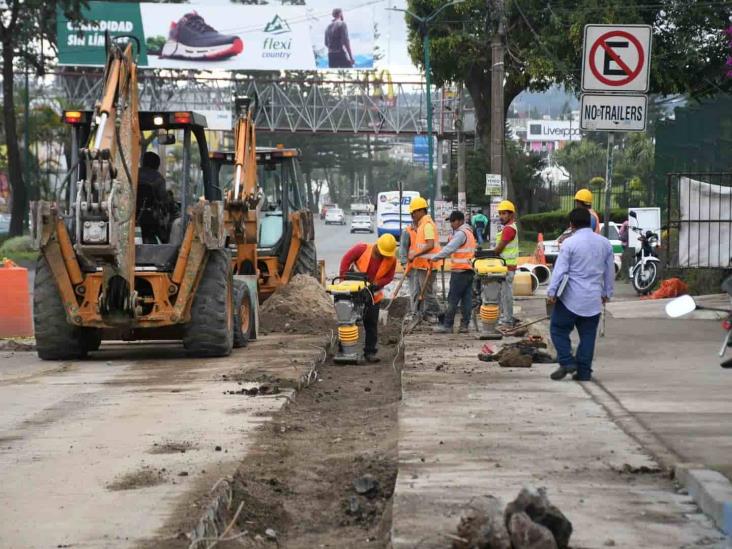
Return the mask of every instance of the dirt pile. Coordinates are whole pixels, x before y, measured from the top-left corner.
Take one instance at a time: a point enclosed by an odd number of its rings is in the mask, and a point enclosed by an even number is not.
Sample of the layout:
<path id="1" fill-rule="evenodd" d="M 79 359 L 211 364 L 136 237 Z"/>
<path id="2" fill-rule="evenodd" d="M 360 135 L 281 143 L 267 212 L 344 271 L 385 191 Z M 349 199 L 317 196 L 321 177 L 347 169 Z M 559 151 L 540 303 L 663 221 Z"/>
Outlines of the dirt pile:
<path id="1" fill-rule="evenodd" d="M 457 530 L 458 537 L 452 544 L 453 549 L 479 548 L 484 549 L 563 549 L 569 548 L 569 542 L 573 529 L 572 524 L 562 512 L 548 500 L 544 489 L 536 490 L 524 487 L 513 502 L 510 502 L 502 512 L 502 506 L 496 498 L 488 496 L 472 502 L 468 513 L 461 518 Z"/>
<path id="2" fill-rule="evenodd" d="M 485 362 L 498 362 L 499 366 L 509 368 L 529 368 L 534 363 L 540 364 L 545 363 L 552 363 L 556 362 L 556 358 L 541 349 L 546 349 L 547 346 L 541 337 L 531 336 L 518 342 L 503 345 L 497 353 L 491 344 L 485 344 L 478 355 L 478 359 Z"/>
<path id="3" fill-rule="evenodd" d="M 262 305 L 260 313 L 260 329 L 266 332 L 312 333 L 322 333 L 335 327 L 335 315 L 332 300 L 316 279 L 308 275 L 299 274 L 291 279 L 289 284 L 277 290 Z"/>

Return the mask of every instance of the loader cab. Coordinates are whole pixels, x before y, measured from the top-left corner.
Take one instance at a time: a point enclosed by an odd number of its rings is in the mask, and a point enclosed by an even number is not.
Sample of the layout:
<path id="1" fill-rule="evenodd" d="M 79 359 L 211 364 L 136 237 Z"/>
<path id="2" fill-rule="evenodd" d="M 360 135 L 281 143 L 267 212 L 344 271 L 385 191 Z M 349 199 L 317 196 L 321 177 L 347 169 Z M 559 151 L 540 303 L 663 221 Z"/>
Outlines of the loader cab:
<path id="1" fill-rule="evenodd" d="M 287 252 L 290 217 L 292 213 L 306 209 L 303 181 L 299 167 L 299 153 L 297 149 L 257 147 L 256 151 L 257 167 L 257 180 L 263 196 L 258 232 L 258 251 L 260 255 L 271 256 Z M 215 151 L 210 153 L 211 180 L 219 193 L 232 188 L 235 173 L 234 154 L 230 152 Z"/>
<path id="2" fill-rule="evenodd" d="M 209 154 L 205 135 L 206 121 L 205 116 L 190 111 L 164 112 L 140 111 L 138 115 L 141 137 L 141 155 L 149 151 L 156 153 L 160 160 L 158 171 L 165 182 L 166 200 L 151 217 L 157 220 L 159 228 L 154 235 L 143 238 L 144 213 L 136 207 L 137 231 L 135 238 L 136 250 L 136 264 L 141 267 L 165 271 L 172 270 L 184 234 L 187 216 L 181 214 L 202 195 L 208 200 L 216 200 L 217 192 L 210 180 Z M 78 162 L 79 149 L 88 143 L 92 123 L 93 111 L 65 111 L 63 120 L 71 126 L 72 149 L 71 164 L 75 172 L 69 179 L 65 197 L 68 213 L 72 214 L 77 192 L 77 182 L 85 179 L 86 167 L 83 162 Z M 74 216 L 70 215 L 69 229 L 71 234 L 75 234 L 73 223 Z M 87 270 L 95 269 L 95 265 L 86 265 Z"/>

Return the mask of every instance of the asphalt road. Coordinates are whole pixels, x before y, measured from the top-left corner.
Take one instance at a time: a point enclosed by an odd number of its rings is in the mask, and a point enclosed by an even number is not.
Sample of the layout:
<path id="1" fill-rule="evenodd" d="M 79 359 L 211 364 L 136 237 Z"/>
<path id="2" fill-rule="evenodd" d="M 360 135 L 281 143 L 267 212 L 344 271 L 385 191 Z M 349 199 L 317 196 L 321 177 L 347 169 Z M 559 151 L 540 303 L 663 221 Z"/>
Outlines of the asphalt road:
<path id="1" fill-rule="evenodd" d="M 324 259 L 326 264 L 326 272 L 329 277 L 337 275 L 340 261 L 344 253 L 352 246 L 360 242 L 374 242 L 376 239 L 376 232 L 372 233 L 363 232 L 352 234 L 350 231 L 350 216 L 346 216 L 346 225 L 325 225 L 323 221 L 316 217 L 316 246 L 319 259 Z"/>

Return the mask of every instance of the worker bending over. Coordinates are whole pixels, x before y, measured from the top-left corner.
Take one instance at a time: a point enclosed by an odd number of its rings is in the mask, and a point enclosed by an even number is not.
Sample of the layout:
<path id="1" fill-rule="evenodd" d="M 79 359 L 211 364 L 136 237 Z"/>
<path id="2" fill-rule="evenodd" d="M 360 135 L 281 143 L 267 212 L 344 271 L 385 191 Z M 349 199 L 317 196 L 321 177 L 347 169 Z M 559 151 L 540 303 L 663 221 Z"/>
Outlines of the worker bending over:
<path id="1" fill-rule="evenodd" d="M 513 298 L 512 285 L 517 267 L 519 252 L 518 230 L 515 221 L 515 206 L 511 201 L 503 200 L 498 204 L 498 212 L 502 226 L 496 237 L 496 246 L 493 252 L 503 258 L 508 269 L 507 275 L 502 284 L 500 314 L 498 326 L 513 327 L 515 320 L 513 316 Z"/>
<path id="2" fill-rule="evenodd" d="M 350 248 L 342 258 L 340 266 L 340 276 L 345 277 L 348 272 L 356 272 L 366 274 L 373 296 L 373 301 L 366 304 L 363 315 L 363 321 L 365 333 L 364 358 L 368 363 L 375 363 L 381 361 L 377 356 L 379 303 L 383 298 L 383 288 L 393 280 L 395 274 L 397 242 L 392 234 L 384 234 L 377 240 L 376 244 L 359 243 Z"/>
<path id="3" fill-rule="evenodd" d="M 427 212 L 428 202 L 423 197 L 416 197 L 410 201 L 410 212 L 414 227 L 414 233 L 410 234 L 410 248 L 408 254 L 408 260 L 412 265 L 412 269 L 415 274 L 410 283 L 411 300 L 416 303 L 419 299 L 420 293 L 424 292 L 424 300 L 422 312 L 426 321 L 433 323 L 437 322 L 440 311 L 434 290 L 434 276 L 428 276 L 428 271 L 431 266 L 430 261 L 440 249 L 438 238 L 438 232 L 434 222 Z M 416 283 L 411 285 L 412 280 Z"/>
<path id="4" fill-rule="evenodd" d="M 472 297 L 474 273 L 472 266 L 477 243 L 470 225 L 465 222 L 464 214 L 459 211 L 453 211 L 447 219 L 451 225 L 453 233 L 445 247 L 435 255 L 433 261 L 437 261 L 451 256 L 451 269 L 447 308 L 442 323 L 434 328 L 435 333 L 452 333 L 454 320 L 458 305 L 462 304 L 462 315 L 459 333 L 468 333 L 472 311 Z"/>

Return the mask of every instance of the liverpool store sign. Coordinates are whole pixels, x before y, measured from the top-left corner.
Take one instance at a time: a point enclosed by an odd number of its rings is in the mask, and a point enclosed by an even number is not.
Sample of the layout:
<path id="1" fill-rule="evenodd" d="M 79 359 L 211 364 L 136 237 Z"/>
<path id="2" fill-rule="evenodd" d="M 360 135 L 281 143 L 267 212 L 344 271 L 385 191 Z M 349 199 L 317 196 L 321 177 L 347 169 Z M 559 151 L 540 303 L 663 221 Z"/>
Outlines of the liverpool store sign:
<path id="1" fill-rule="evenodd" d="M 70 22 L 60 9 L 57 13 L 59 64 L 70 66 L 103 66 L 106 58 L 104 49 L 105 32 L 112 36 L 135 36 L 140 42 L 139 63 L 140 67 L 224 70 L 310 70 L 336 68 L 371 69 L 374 65 L 374 5 L 353 0 L 340 2 L 335 9 L 323 0 L 310 0 L 304 6 L 210 5 L 206 3 L 189 4 L 124 3 L 91 1 L 83 11 L 84 23 Z"/>

